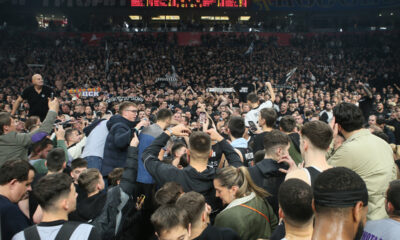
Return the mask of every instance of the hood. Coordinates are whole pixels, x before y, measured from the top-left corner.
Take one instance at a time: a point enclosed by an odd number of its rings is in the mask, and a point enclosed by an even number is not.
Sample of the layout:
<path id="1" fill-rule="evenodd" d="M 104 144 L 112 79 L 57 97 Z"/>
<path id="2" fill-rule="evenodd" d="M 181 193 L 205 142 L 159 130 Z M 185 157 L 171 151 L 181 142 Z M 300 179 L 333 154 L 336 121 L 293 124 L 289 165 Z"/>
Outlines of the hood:
<path id="1" fill-rule="evenodd" d="M 284 163 L 279 163 L 276 161 L 272 159 L 265 159 L 256 164 L 256 167 L 259 169 L 263 176 L 267 177 L 270 176 L 279 176 L 284 175 L 286 174 L 281 172 L 280 173 L 279 168 L 288 169 L 288 165 Z"/>
<path id="2" fill-rule="evenodd" d="M 222 201 L 215 196 L 215 189 L 213 183 L 213 179 L 215 178 L 216 168 L 211 169 L 207 169 L 202 172 L 199 172 L 189 165 L 182 171 L 186 171 L 188 178 L 186 178 L 186 184 L 182 184 L 185 192 L 190 191 L 195 191 L 202 194 L 205 198 L 207 203 L 210 204 L 213 210 L 219 212 L 220 209 L 222 209 Z M 193 189 L 186 189 L 184 188 L 189 186 L 193 186 Z"/>
<path id="3" fill-rule="evenodd" d="M 107 123 L 107 127 L 109 131 L 112 127 L 114 125 L 118 123 L 122 123 L 128 126 L 131 128 L 135 127 L 136 123 L 137 122 L 130 121 L 122 116 L 118 114 L 113 116 L 112 116 Z"/>
<path id="4" fill-rule="evenodd" d="M 215 174 L 216 170 L 214 169 L 207 169 L 202 172 L 199 172 L 195 169 L 189 165 L 189 166 L 185 168 L 186 171 L 189 177 L 187 180 L 188 182 L 192 182 L 187 185 L 194 186 L 196 186 L 198 192 L 206 192 L 214 188 L 213 185 L 213 179 L 215 178 Z"/>
<path id="5" fill-rule="evenodd" d="M 248 148 L 248 144 L 247 140 L 243 138 L 238 138 L 240 139 L 237 139 L 231 142 L 232 147 L 237 148 Z"/>
<path id="6" fill-rule="evenodd" d="M 83 129 L 83 131 L 86 137 L 88 137 L 90 134 L 94 129 L 95 128 L 103 121 L 109 121 L 105 119 L 97 119 L 95 120 L 88 126 Z"/>
<path id="7" fill-rule="evenodd" d="M 101 213 L 106 201 L 107 197 L 107 192 L 103 191 L 93 196 L 83 199 L 77 206 L 77 214 L 79 217 L 88 221 L 93 219 L 99 216 Z"/>

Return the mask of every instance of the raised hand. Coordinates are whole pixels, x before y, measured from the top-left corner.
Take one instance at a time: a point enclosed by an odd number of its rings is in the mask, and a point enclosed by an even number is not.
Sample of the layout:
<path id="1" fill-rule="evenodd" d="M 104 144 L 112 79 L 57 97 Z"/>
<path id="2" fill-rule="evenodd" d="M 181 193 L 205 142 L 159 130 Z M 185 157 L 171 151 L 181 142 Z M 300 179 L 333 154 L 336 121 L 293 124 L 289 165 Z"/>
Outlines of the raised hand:
<path id="1" fill-rule="evenodd" d="M 189 128 L 185 127 L 183 124 L 179 124 L 174 127 L 170 128 L 167 132 L 171 131 L 171 134 L 175 136 L 189 136 L 190 132 L 191 132 Z"/>
<path id="2" fill-rule="evenodd" d="M 130 146 L 135 147 L 137 147 L 139 143 L 139 140 L 136 133 L 134 133 L 134 135 L 130 143 Z"/>
<path id="3" fill-rule="evenodd" d="M 57 125 L 59 126 L 55 128 L 56 139 L 59 140 L 65 140 L 65 131 L 62 125 Z"/>
<path id="4" fill-rule="evenodd" d="M 287 173 L 292 171 L 296 169 L 297 169 L 296 163 L 294 161 L 290 156 L 291 155 L 285 155 L 283 156 L 276 162 L 280 163 L 285 162 L 289 165 L 289 169 L 287 170 L 281 168 L 278 170 L 284 173 Z"/>
<path id="5" fill-rule="evenodd" d="M 219 134 L 215 128 L 210 128 L 212 129 L 209 129 L 205 132 L 210 135 L 211 140 L 215 141 L 219 141 L 218 142 L 223 140 L 224 138 Z"/>
<path id="6" fill-rule="evenodd" d="M 49 109 L 50 110 L 54 111 L 58 113 L 59 107 L 59 102 L 57 98 L 54 98 L 52 101 L 49 97 L 48 101 L 48 105 Z"/>

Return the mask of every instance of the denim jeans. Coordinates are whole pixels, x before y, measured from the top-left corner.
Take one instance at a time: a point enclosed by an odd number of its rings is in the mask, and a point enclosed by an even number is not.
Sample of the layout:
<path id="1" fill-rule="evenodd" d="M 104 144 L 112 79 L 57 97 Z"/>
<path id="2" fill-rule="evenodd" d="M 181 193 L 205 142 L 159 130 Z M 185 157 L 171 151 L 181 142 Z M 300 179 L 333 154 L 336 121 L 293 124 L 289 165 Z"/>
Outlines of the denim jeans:
<path id="1" fill-rule="evenodd" d="M 88 164 L 88 168 L 96 168 L 100 171 L 101 171 L 102 163 L 103 159 L 101 157 L 95 156 L 88 156 L 84 158 L 86 159 L 84 160 L 86 160 Z"/>

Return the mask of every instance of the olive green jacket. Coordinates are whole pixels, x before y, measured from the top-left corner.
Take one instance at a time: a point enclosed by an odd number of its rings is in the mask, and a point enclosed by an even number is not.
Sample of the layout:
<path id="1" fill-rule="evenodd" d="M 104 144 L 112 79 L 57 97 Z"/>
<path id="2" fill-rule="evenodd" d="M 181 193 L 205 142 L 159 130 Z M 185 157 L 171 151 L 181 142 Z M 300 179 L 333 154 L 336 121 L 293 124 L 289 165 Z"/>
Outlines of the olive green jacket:
<path id="1" fill-rule="evenodd" d="M 47 114 L 45 119 L 41 125 L 40 128 L 30 133 L 18 133 L 14 131 L 6 134 L 0 135 L 0 166 L 4 164 L 6 161 L 11 160 L 17 159 L 28 160 L 28 150 L 32 142 L 31 137 L 36 133 L 41 132 L 45 132 L 49 134 L 52 130 L 54 126 L 53 125 L 56 119 L 57 115 L 55 111 L 50 110 Z"/>
<path id="2" fill-rule="evenodd" d="M 239 235 L 242 240 L 254 240 L 260 238 L 269 239 L 272 232 L 276 227 L 278 223 L 278 220 L 273 211 L 272 207 L 265 201 L 253 193 L 250 195 L 242 198 L 236 199 L 229 204 L 222 212 L 217 215 L 214 225 L 218 227 L 224 227 L 233 229 Z M 260 212 L 259 213 L 240 204 L 244 204 Z M 268 220 L 263 216 L 260 213 L 266 216 Z"/>
<path id="3" fill-rule="evenodd" d="M 365 181 L 368 191 L 369 198 L 368 205 L 368 211 L 367 220 L 375 220 L 387 218 L 387 214 L 385 210 L 385 203 L 384 194 L 388 188 L 389 182 L 397 178 L 397 169 L 394 160 L 392 150 L 388 143 L 372 134 L 368 131 L 370 130 L 362 129 L 351 136 L 342 144 L 328 160 L 329 164 L 336 167 L 346 167 L 356 172 Z"/>

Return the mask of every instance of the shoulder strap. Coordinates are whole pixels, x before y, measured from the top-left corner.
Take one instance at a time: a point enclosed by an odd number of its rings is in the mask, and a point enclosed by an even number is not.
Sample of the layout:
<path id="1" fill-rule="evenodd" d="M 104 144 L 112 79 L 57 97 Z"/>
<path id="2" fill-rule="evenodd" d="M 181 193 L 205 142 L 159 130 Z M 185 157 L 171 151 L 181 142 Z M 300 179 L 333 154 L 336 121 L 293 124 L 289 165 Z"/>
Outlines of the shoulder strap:
<path id="1" fill-rule="evenodd" d="M 75 230 L 81 223 L 77 222 L 65 222 L 62 226 L 57 235 L 55 238 L 55 240 L 69 240 L 71 236 Z"/>
<path id="2" fill-rule="evenodd" d="M 218 166 L 218 168 L 223 168 L 225 164 L 226 160 L 225 155 L 223 155 L 220 160 Z"/>
<path id="3" fill-rule="evenodd" d="M 320 174 L 321 172 L 316 169 L 313 167 L 308 167 L 306 168 L 309 174 L 310 178 L 311 186 L 313 186 L 316 179 Z"/>
<path id="4" fill-rule="evenodd" d="M 269 224 L 270 222 L 270 221 L 268 217 L 264 214 L 256 209 L 244 204 L 242 204 L 239 206 L 245 207 L 255 212 L 256 212 L 266 219 L 268 222 Z"/>
<path id="5" fill-rule="evenodd" d="M 24 230 L 24 236 L 26 240 L 41 240 L 38 230 L 36 225 L 29 227 L 28 228 Z"/>

